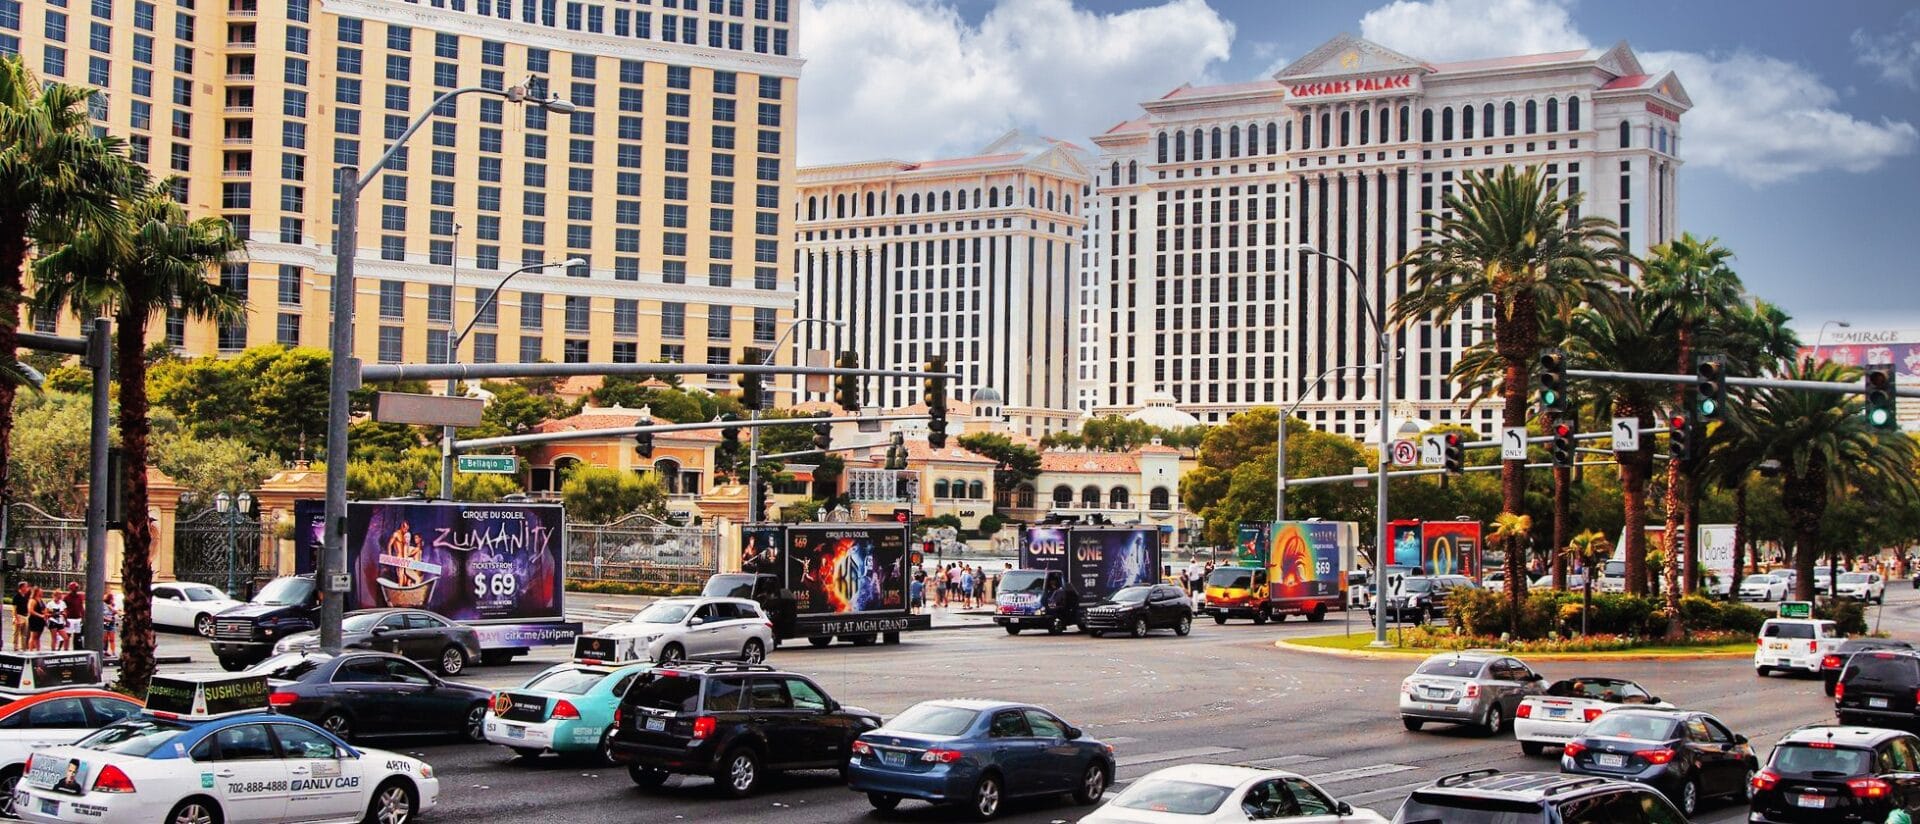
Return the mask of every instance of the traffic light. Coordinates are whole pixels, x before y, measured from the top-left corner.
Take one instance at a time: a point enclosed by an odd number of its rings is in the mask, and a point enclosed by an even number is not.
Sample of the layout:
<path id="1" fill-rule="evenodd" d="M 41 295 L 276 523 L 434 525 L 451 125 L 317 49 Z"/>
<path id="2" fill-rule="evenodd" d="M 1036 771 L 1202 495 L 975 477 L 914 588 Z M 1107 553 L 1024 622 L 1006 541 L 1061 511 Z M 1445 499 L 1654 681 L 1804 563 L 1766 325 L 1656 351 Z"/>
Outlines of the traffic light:
<path id="1" fill-rule="evenodd" d="M 1866 414 L 1870 426 L 1879 429 L 1896 429 L 1898 425 L 1895 386 L 1896 373 L 1892 364 L 1869 364 L 1864 375 L 1866 394 Z"/>
<path id="2" fill-rule="evenodd" d="M 812 426 L 813 435 L 812 444 L 814 449 L 824 453 L 831 449 L 831 442 L 832 424 L 818 423 Z"/>
<path id="3" fill-rule="evenodd" d="M 1458 433 L 1449 433 L 1445 435 L 1443 457 L 1444 469 L 1447 474 L 1460 474 L 1464 472 L 1465 451 L 1464 440 Z"/>
<path id="4" fill-rule="evenodd" d="M 758 483 L 755 489 L 756 499 L 758 506 L 754 514 L 756 521 L 764 523 L 772 521 L 773 499 L 773 490 L 771 481 L 769 477 L 770 473 L 763 468 L 758 477 Z"/>
<path id="5" fill-rule="evenodd" d="M 637 456 L 643 459 L 651 459 L 654 451 L 654 438 L 652 433 L 636 433 L 634 451 Z M 654 425 L 654 421 L 650 418 L 640 418 L 635 423 L 635 427 L 650 427 Z"/>
<path id="6" fill-rule="evenodd" d="M 946 441 L 947 417 L 947 379 L 943 376 L 929 376 L 924 379 L 924 399 L 929 411 L 929 445 L 936 449 L 945 447 Z M 935 355 L 926 363 L 924 371 L 928 373 L 944 373 L 946 369 L 946 358 L 942 355 Z"/>
<path id="7" fill-rule="evenodd" d="M 718 450 L 717 460 L 723 473 L 731 474 L 733 465 L 737 463 L 741 448 L 740 437 L 740 428 L 733 426 L 723 426 L 721 430 L 722 441 Z M 732 422 L 738 418 L 730 413 L 723 413 L 719 419 L 725 422 Z"/>
<path id="8" fill-rule="evenodd" d="M 1576 453 L 1575 428 L 1571 422 L 1557 422 L 1552 428 L 1552 461 L 1555 466 L 1569 468 L 1574 465 Z"/>
<path id="9" fill-rule="evenodd" d="M 1685 468 L 1693 468 L 1704 456 L 1704 439 L 1702 435 L 1704 426 L 1689 415 L 1674 415 L 1669 419 L 1668 452 L 1669 460 L 1677 462 Z"/>
<path id="10" fill-rule="evenodd" d="M 1550 350 L 1540 355 L 1539 360 L 1540 370 L 1536 378 L 1540 386 L 1539 405 L 1543 411 L 1557 415 L 1566 413 L 1570 408 L 1570 401 L 1567 393 L 1566 362 L 1564 353 L 1557 350 Z"/>
<path id="11" fill-rule="evenodd" d="M 858 412 L 861 408 L 860 377 L 852 375 L 836 375 L 835 380 L 836 402 L 845 412 Z M 856 369 L 860 366 L 857 354 L 851 351 L 842 351 L 838 356 L 835 368 L 846 369 Z"/>
<path id="12" fill-rule="evenodd" d="M 894 432 L 891 437 L 884 468 L 890 470 L 902 470 L 906 468 L 906 451 L 903 434 Z"/>
<path id="13" fill-rule="evenodd" d="M 767 397 L 763 384 L 763 375 L 756 373 L 743 373 L 738 380 L 738 384 L 741 389 L 741 403 L 746 410 L 763 410 L 769 407 L 766 403 Z M 750 347 L 742 350 L 740 362 L 744 365 L 762 365 L 765 357 L 760 349 Z"/>
<path id="14" fill-rule="evenodd" d="M 1695 388 L 1696 392 L 1694 408 L 1701 422 L 1719 418 L 1723 409 L 1725 389 L 1726 369 L 1725 357 L 1718 355 L 1703 355 L 1696 358 L 1696 374 L 1699 380 Z"/>

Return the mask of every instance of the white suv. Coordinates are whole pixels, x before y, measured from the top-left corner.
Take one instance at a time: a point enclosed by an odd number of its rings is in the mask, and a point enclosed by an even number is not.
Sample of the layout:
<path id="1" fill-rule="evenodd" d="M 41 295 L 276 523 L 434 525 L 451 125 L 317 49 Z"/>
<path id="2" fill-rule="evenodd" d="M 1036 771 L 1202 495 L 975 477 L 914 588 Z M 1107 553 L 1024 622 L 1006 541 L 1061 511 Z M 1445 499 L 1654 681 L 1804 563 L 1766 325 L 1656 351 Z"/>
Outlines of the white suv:
<path id="1" fill-rule="evenodd" d="M 1756 674 L 1764 678 L 1775 670 L 1796 670 L 1814 674 L 1820 673 L 1823 657 L 1835 651 L 1844 639 L 1833 621 L 1814 619 L 1776 619 L 1766 620 L 1761 629 L 1753 659 Z"/>
<path id="2" fill-rule="evenodd" d="M 675 597 L 655 601 L 628 620 L 610 625 L 596 634 L 607 636 L 636 638 L 649 659 L 663 664 L 692 659 L 721 660 L 739 660 L 760 664 L 775 644 L 772 624 L 756 602 L 744 599 L 711 597 Z"/>
<path id="3" fill-rule="evenodd" d="M 1847 572 L 1840 575 L 1838 581 L 1838 597 L 1876 603 L 1884 603 L 1885 593 L 1885 580 L 1878 572 Z"/>

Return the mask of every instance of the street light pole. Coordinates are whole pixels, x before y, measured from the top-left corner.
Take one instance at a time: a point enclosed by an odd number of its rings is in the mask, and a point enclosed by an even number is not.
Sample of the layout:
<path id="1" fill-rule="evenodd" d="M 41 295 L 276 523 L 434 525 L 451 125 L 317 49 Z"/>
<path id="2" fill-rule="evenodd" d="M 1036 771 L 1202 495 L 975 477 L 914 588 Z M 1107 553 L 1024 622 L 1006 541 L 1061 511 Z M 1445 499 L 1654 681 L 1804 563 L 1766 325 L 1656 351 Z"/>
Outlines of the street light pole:
<path id="1" fill-rule="evenodd" d="M 1818 362 L 1822 357 L 1820 351 L 1823 344 L 1827 329 L 1831 326 L 1837 326 L 1841 328 L 1851 328 L 1852 324 L 1844 320 L 1827 320 L 1821 326 L 1817 334 L 1815 346 L 1809 353 L 1807 360 L 1810 363 Z"/>
<path id="2" fill-rule="evenodd" d="M 354 266 L 357 252 L 357 216 L 360 191 L 372 182 L 405 144 L 442 106 L 465 94 L 486 94 L 502 97 L 510 102 L 535 104 L 555 113 L 571 113 L 575 107 L 571 102 L 552 97 L 545 100 L 529 99 L 526 85 L 499 89 L 471 85 L 443 93 L 413 119 L 363 177 L 356 165 L 340 166 L 336 178 L 339 194 L 332 300 L 328 418 L 326 437 L 327 454 L 325 478 L 326 488 L 322 549 L 316 560 L 316 586 L 322 594 L 320 629 L 322 650 L 336 655 L 342 648 L 341 622 L 348 579 L 342 574 L 346 567 L 346 471 L 348 456 L 349 395 L 359 384 L 358 362 L 353 359 Z"/>
<path id="3" fill-rule="evenodd" d="M 1295 250 L 1332 260 L 1354 278 L 1358 287 L 1356 297 L 1373 322 L 1379 334 L 1378 355 L 1380 369 L 1378 391 L 1380 402 L 1376 515 L 1375 552 L 1376 591 L 1375 606 L 1375 639 L 1371 646 L 1387 647 L 1385 582 L 1378 573 L 1383 572 L 1389 513 L 1388 475 L 1390 463 L 1388 430 L 1390 413 L 1391 339 L 1383 318 L 1366 296 L 1364 278 L 1352 264 L 1342 258 L 1319 250 L 1310 244 L 1302 243 Z"/>
<path id="4" fill-rule="evenodd" d="M 750 450 L 748 488 L 750 522 L 756 522 L 760 516 L 761 504 L 759 500 L 758 474 L 760 427 L 750 427 L 749 432 Z M 796 318 L 774 343 L 762 361 L 762 366 L 773 364 L 781 347 L 802 324 L 817 323 L 837 327 L 845 327 L 845 322 L 840 320 L 811 318 Z M 759 421 L 761 409 L 749 409 L 750 420 Z M 768 388 L 763 388 L 763 397 L 771 397 Z"/>
<path id="5" fill-rule="evenodd" d="M 1276 521 L 1285 521 L 1286 467 L 1286 422 L 1304 401 L 1306 393 L 1318 388 L 1327 377 L 1337 372 L 1376 369 L 1377 365 L 1350 365 L 1333 367 L 1321 373 L 1280 417 L 1278 424 L 1277 443 Z"/>
<path id="6" fill-rule="evenodd" d="M 465 326 L 454 332 L 456 321 L 450 308 L 447 363 L 458 364 L 460 347 L 479 319 L 495 302 L 506 285 L 519 274 L 542 269 L 585 265 L 586 260 L 575 257 L 558 262 L 548 262 L 523 266 L 510 272 L 477 304 L 473 315 Z M 451 500 L 453 496 L 456 428 L 446 425 L 442 428 L 441 459 L 441 500 Z M 457 389 L 457 379 L 449 377 L 445 384 L 446 395 L 451 397 Z M 453 306 L 458 304 L 456 294 Z"/>

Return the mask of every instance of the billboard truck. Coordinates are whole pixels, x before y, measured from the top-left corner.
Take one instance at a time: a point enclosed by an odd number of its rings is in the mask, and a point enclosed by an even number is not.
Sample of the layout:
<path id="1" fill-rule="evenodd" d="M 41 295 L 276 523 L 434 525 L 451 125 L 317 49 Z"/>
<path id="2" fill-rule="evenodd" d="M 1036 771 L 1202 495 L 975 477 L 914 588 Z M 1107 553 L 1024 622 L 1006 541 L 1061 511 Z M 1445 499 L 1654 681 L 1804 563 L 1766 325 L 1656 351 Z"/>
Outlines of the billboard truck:
<path id="1" fill-rule="evenodd" d="M 1121 588 L 1157 582 L 1161 574 L 1159 534 L 1155 528 L 1065 525 L 1028 528 L 1022 542 L 1019 568 L 1002 574 L 996 597 L 995 622 L 1012 634 L 1031 628 L 1059 634 L 1069 625 L 1078 627 L 1083 623 L 1081 614 L 1054 614 L 1048 607 L 1054 591 L 1069 587 L 1082 606 L 1106 599 Z"/>
<path id="2" fill-rule="evenodd" d="M 759 602 L 773 621 L 776 640 L 805 638 L 815 646 L 827 646 L 837 638 L 859 644 L 898 643 L 901 632 L 929 629 L 930 616 L 913 613 L 908 603 L 909 559 L 907 526 L 894 523 L 753 525 L 742 529 L 740 572 L 719 574 L 710 578 L 703 592 L 707 596 L 748 598 Z"/>
<path id="3" fill-rule="evenodd" d="M 348 587 L 344 609 L 421 608 L 477 630 L 485 663 L 504 663 L 536 646 L 571 645 L 582 627 L 565 619 L 565 521 L 559 504 L 490 504 L 436 501 L 374 501 L 349 503 L 346 536 Z M 315 561 L 323 543 L 324 502 L 317 500 L 295 501 L 296 575 L 270 581 L 252 602 L 215 615 L 214 651 L 223 666 L 234 670 L 266 658 L 275 643 L 287 635 L 316 628 L 322 595 L 314 578 Z"/>
<path id="4" fill-rule="evenodd" d="M 1353 568 L 1358 540 L 1358 524 L 1351 522 L 1290 521 L 1271 524 L 1265 554 L 1241 560 L 1234 566 L 1216 568 L 1206 582 L 1206 599 L 1201 611 L 1221 624 L 1234 617 L 1250 618 L 1258 625 L 1290 615 L 1302 615 L 1315 622 L 1322 621 L 1328 611 L 1347 609 L 1347 575 Z"/>

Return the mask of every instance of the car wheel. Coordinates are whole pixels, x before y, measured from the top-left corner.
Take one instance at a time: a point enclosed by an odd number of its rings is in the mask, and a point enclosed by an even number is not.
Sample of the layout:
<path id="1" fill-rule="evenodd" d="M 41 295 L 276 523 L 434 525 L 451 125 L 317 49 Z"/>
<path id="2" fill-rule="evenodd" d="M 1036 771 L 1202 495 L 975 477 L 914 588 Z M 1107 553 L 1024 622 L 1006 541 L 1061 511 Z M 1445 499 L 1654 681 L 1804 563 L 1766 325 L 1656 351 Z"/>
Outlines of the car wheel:
<path id="1" fill-rule="evenodd" d="M 1146 636 L 1149 630 L 1148 623 L 1145 616 L 1135 618 L 1132 624 L 1130 633 L 1133 638 L 1142 638 Z"/>
<path id="2" fill-rule="evenodd" d="M 1021 627 L 1013 625 L 1006 625 L 1004 628 L 1007 634 L 1011 636 L 1016 636 L 1021 633 L 1022 629 Z"/>
<path id="3" fill-rule="evenodd" d="M 1675 799 L 1676 805 L 1680 807 L 1682 814 L 1690 820 L 1696 814 L 1699 803 L 1699 786 L 1696 778 L 1690 777 L 1680 786 L 1679 797 Z"/>
<path id="4" fill-rule="evenodd" d="M 485 720 L 488 709 L 484 702 L 470 708 L 465 720 L 464 735 L 468 741 L 478 743 L 485 742 Z"/>
<path id="5" fill-rule="evenodd" d="M 671 775 L 664 770 L 636 765 L 629 765 L 628 770 L 629 776 L 633 783 L 643 789 L 656 789 L 662 786 Z"/>
<path id="6" fill-rule="evenodd" d="M 165 820 L 166 824 L 219 824 L 223 819 L 222 813 L 214 803 L 207 799 L 199 797 L 186 799 L 176 804 L 168 814 Z"/>
<path id="7" fill-rule="evenodd" d="M 1218 625 L 1223 625 L 1227 623 L 1228 617 L 1223 613 L 1216 613 L 1212 615 L 1214 622 Z"/>
<path id="8" fill-rule="evenodd" d="M 1098 803 L 1106 791 L 1108 778 L 1104 767 L 1098 763 L 1092 763 L 1086 769 L 1073 795 L 1074 801 L 1081 806 L 1088 806 Z"/>
<path id="9" fill-rule="evenodd" d="M 893 794 L 874 792 L 868 792 L 867 798 L 871 806 L 877 811 L 888 812 L 895 810 L 902 801 L 902 797 Z"/>
<path id="10" fill-rule="evenodd" d="M 1174 630 L 1178 636 L 1186 636 L 1190 634 L 1192 629 L 1192 623 L 1191 616 L 1182 615 L 1175 625 Z"/>
<path id="11" fill-rule="evenodd" d="M 248 665 L 246 662 L 231 658 L 220 658 L 219 663 L 223 670 L 230 672 L 236 672 L 246 669 Z"/>
<path id="12" fill-rule="evenodd" d="M 14 803 L 13 796 L 22 774 L 22 767 L 10 767 L 0 773 L 0 817 L 11 819 L 17 817 L 14 811 Z"/>
<path id="13" fill-rule="evenodd" d="M 1102 638 L 1105 634 L 1104 630 L 1094 629 L 1096 630 L 1090 630 L 1088 634 L 1094 638 Z"/>
<path id="14" fill-rule="evenodd" d="M 328 732 L 345 741 L 352 742 L 354 733 L 353 724 L 350 718 L 340 711 L 332 711 L 322 718 L 319 725 Z"/>
<path id="15" fill-rule="evenodd" d="M 520 747 L 515 747 L 511 750 L 520 758 L 530 760 L 539 757 L 544 751 L 538 748 Z"/>
<path id="16" fill-rule="evenodd" d="M 1772 668 L 1764 666 L 1755 666 L 1755 672 L 1757 677 L 1766 678 L 1770 673 Z"/>
<path id="17" fill-rule="evenodd" d="M 406 824 L 415 818 L 417 803 L 413 789 L 407 782 L 397 779 L 390 779 L 378 788 L 370 802 L 363 824 Z"/>
<path id="18" fill-rule="evenodd" d="M 1750 804 L 1754 797 L 1754 781 L 1758 771 L 1755 765 L 1750 763 L 1745 770 L 1745 779 L 1739 791 L 1733 796 Z"/>
<path id="19" fill-rule="evenodd" d="M 671 664 L 684 660 L 685 656 L 685 649 L 678 643 L 668 643 L 662 649 L 657 659 L 657 663 L 664 665 Z"/>
<path id="20" fill-rule="evenodd" d="M 720 773 L 715 776 L 716 784 L 727 794 L 736 798 L 747 797 L 757 789 L 761 780 L 761 767 L 757 754 L 751 749 L 744 747 L 737 747 L 728 753 L 721 763 Z"/>
<path id="21" fill-rule="evenodd" d="M 1522 741 L 1520 743 L 1523 754 L 1529 756 L 1539 756 L 1544 752 L 1545 746 L 1542 742 Z"/>
<path id="22" fill-rule="evenodd" d="M 752 664 L 758 664 L 763 662 L 767 656 L 764 644 L 758 639 L 749 639 L 744 645 L 742 653 L 742 660 Z"/>
<path id="23" fill-rule="evenodd" d="M 977 784 L 972 803 L 972 816 L 977 820 L 984 821 L 993 819 L 999 814 L 1002 800 L 1002 786 L 998 775 L 989 774 L 981 778 Z"/>
<path id="24" fill-rule="evenodd" d="M 456 676 L 463 672 L 468 662 L 467 654 L 457 646 L 449 646 L 439 655 L 438 668 L 441 674 L 449 677 Z"/>
<path id="25" fill-rule="evenodd" d="M 1482 728 L 1484 733 L 1488 735 L 1499 735 L 1504 729 L 1504 714 L 1497 700 L 1490 707 L 1486 714 Z"/>
<path id="26" fill-rule="evenodd" d="M 1055 618 L 1047 625 L 1047 631 L 1049 635 L 1059 635 L 1064 633 L 1066 624 L 1064 620 L 1059 618 Z"/>
<path id="27" fill-rule="evenodd" d="M 809 644 L 816 648 L 824 648 L 830 646 L 833 641 L 833 636 L 810 636 L 808 639 Z"/>
<path id="28" fill-rule="evenodd" d="M 1265 607 L 1256 611 L 1253 616 L 1253 623 L 1257 625 L 1264 625 L 1272 618 L 1271 613 Z"/>
<path id="29" fill-rule="evenodd" d="M 1408 731 L 1416 732 L 1422 729 L 1425 722 L 1420 719 L 1402 716 L 1403 727 Z"/>
<path id="30" fill-rule="evenodd" d="M 211 614 L 202 613 L 195 618 L 193 624 L 195 630 L 201 637 L 212 637 L 214 630 L 214 620 Z"/>

